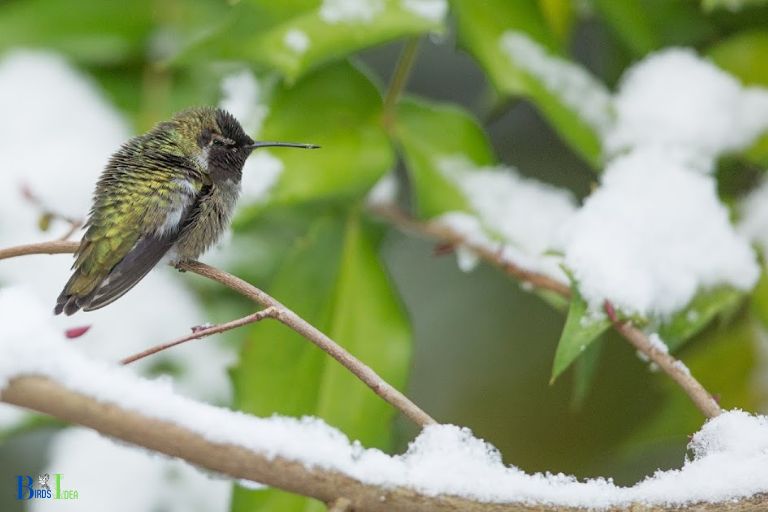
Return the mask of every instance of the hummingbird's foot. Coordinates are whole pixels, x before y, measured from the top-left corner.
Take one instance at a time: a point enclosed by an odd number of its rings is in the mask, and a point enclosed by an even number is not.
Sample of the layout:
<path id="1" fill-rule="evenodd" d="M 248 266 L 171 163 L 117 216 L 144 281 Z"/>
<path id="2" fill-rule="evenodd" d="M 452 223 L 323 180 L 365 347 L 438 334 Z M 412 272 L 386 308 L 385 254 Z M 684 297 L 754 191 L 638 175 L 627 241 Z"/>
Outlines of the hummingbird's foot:
<path id="1" fill-rule="evenodd" d="M 182 266 L 187 262 L 184 260 L 179 260 L 175 262 L 174 261 L 173 265 L 176 270 L 184 274 L 187 270 Z"/>

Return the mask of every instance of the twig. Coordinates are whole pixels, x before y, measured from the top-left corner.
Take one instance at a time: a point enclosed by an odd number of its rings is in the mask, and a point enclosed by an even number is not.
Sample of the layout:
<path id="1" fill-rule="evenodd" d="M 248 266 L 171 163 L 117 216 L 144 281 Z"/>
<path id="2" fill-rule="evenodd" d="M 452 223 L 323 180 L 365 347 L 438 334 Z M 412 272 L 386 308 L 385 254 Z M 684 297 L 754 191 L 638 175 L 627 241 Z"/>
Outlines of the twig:
<path id="1" fill-rule="evenodd" d="M 272 307 L 276 309 L 275 318 L 316 345 L 335 359 L 383 399 L 399 410 L 416 424 L 422 426 L 438 423 L 403 394 L 384 380 L 374 371 L 320 331 L 291 310 L 263 291 L 233 275 L 200 262 L 193 261 L 175 265 L 178 269 L 192 272 L 222 284 L 266 308 Z M 8 248 L 0 250 L 0 260 L 20 256 L 36 254 L 58 254 L 74 252 L 80 244 L 76 242 L 58 241 L 51 241 Z"/>
<path id="2" fill-rule="evenodd" d="M 566 298 L 570 297 L 570 290 L 565 284 L 543 274 L 529 271 L 504 260 L 499 252 L 466 239 L 464 235 L 453 230 L 449 227 L 441 224 L 417 221 L 395 206 L 377 206 L 370 208 L 373 212 L 404 231 L 419 234 L 443 242 L 465 247 L 476 253 L 482 259 L 502 269 L 511 276 L 537 288 L 554 292 Z M 659 367 L 680 386 L 704 415 L 709 418 L 719 415 L 722 411 L 716 402 L 700 383 L 691 375 L 683 370 L 681 365 L 675 358 L 656 349 L 645 334 L 630 323 L 618 321 L 615 315 L 611 318 L 614 329 Z"/>
<path id="3" fill-rule="evenodd" d="M 373 390 L 379 396 L 402 412 L 418 425 L 423 426 L 438 423 L 403 394 L 385 381 L 369 367 L 356 358 L 327 336 L 284 305 L 261 290 L 237 277 L 200 262 L 194 261 L 177 265 L 180 269 L 187 270 L 220 283 L 260 304 L 265 307 L 273 307 L 277 309 L 276 319 L 316 345 L 340 363 Z"/>
<path id="4" fill-rule="evenodd" d="M 249 324 L 258 322 L 266 318 L 275 317 L 278 312 L 273 306 L 232 321 L 202 329 L 196 330 L 190 334 L 167 343 L 161 344 L 148 349 L 125 358 L 120 361 L 121 364 L 126 365 L 141 359 L 189 341 L 203 338 L 215 334 L 241 327 Z"/>
<path id="5" fill-rule="evenodd" d="M 488 503 L 455 496 L 423 494 L 413 489 L 400 487 L 382 487 L 363 483 L 345 474 L 316 466 L 309 467 L 300 462 L 249 450 L 242 446 L 212 442 L 199 434 L 177 424 L 148 417 L 133 409 L 126 408 L 117 403 L 108 403 L 68 389 L 62 384 L 45 377 L 35 376 L 22 376 L 11 379 L 0 392 L 0 401 L 41 412 L 67 422 L 91 428 L 104 435 L 187 461 L 192 464 L 234 478 L 260 482 L 285 491 L 317 499 L 325 503 L 333 503 L 341 496 L 349 500 L 351 509 L 357 512 L 420 512 L 426 510 L 438 512 L 584 512 L 583 508 L 541 504 L 509 503 Z M 606 509 L 603 512 L 616 512 L 630 510 L 634 512 L 752 512 L 765 511 L 768 506 L 768 495 L 760 494 L 747 498 L 719 503 L 701 503 L 684 506 L 659 506 L 636 504 Z"/>
<path id="6" fill-rule="evenodd" d="M 59 219 L 69 224 L 68 230 L 58 240 L 66 240 L 76 233 L 83 224 L 82 220 L 63 214 L 47 206 L 41 198 L 26 184 L 22 184 L 21 191 L 23 198 L 34 206 L 39 209 L 41 215 L 49 218 L 47 219 Z"/>
<path id="7" fill-rule="evenodd" d="M 420 42 L 420 38 L 416 37 L 410 39 L 406 42 L 400 55 L 383 101 L 382 113 L 382 121 L 386 130 L 391 130 L 394 123 L 396 105 L 405 87 L 417 53 Z"/>
<path id="8" fill-rule="evenodd" d="M 502 258 L 498 251 L 481 244 L 474 243 L 461 234 L 442 224 L 431 222 L 420 222 L 414 219 L 395 206 L 385 206 L 377 205 L 370 208 L 372 212 L 404 231 L 422 235 L 453 246 L 463 246 L 475 253 L 484 260 L 498 267 L 514 278 L 537 288 L 554 292 L 566 298 L 570 297 L 570 289 L 566 284 L 546 275 L 530 271 Z"/>
<path id="9" fill-rule="evenodd" d="M 629 322 L 619 319 L 613 306 L 610 302 L 606 301 L 604 305 L 604 309 L 614 328 L 643 354 L 646 356 L 684 389 L 694 403 L 707 417 L 712 418 L 720 415 L 723 411 L 715 400 L 697 380 L 673 357 L 667 352 L 656 347 L 644 333 Z"/>
<path id="10" fill-rule="evenodd" d="M 64 241 L 70 239 L 82 226 L 84 224 L 80 221 L 75 221 L 70 223 L 70 228 L 57 240 Z"/>

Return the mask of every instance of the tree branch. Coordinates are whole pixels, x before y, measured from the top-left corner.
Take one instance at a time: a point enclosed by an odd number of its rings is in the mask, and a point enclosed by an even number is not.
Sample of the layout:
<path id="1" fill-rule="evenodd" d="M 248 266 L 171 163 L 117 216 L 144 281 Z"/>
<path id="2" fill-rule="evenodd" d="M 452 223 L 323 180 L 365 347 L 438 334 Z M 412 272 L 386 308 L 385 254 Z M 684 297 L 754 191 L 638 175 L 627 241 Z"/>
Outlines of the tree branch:
<path id="1" fill-rule="evenodd" d="M 349 509 L 361 512 L 419 512 L 425 510 L 436 512 L 582 512 L 583 508 L 554 506 L 542 504 L 532 505 L 520 503 L 485 503 L 454 496 L 429 496 L 408 488 L 386 488 L 363 483 L 345 474 L 316 467 L 308 467 L 299 462 L 279 457 L 271 457 L 231 444 L 213 443 L 197 433 L 170 422 L 154 419 L 114 404 L 104 403 L 93 398 L 67 389 L 49 378 L 34 376 L 23 376 L 12 379 L 0 393 L 0 400 L 46 414 L 67 422 L 91 428 L 105 435 L 167 455 L 180 458 L 194 465 L 235 478 L 259 482 L 289 492 L 317 499 L 325 503 L 339 503 L 339 497 L 349 501 Z M 764 511 L 768 505 L 768 496 L 761 494 L 739 501 L 711 504 L 698 504 L 681 507 L 635 504 L 630 506 L 633 512 L 657 512 L 668 511 L 701 512 L 729 511 L 752 512 Z M 606 509 L 613 512 L 626 511 L 628 506 Z"/>
<path id="2" fill-rule="evenodd" d="M 424 426 L 438 423 L 402 393 L 385 381 L 373 370 L 331 339 L 291 310 L 263 291 L 233 275 L 200 262 L 193 261 L 177 264 L 176 268 L 194 273 L 222 284 L 266 308 L 274 308 L 274 318 L 312 342 L 340 363 L 378 395 L 397 409 L 419 426 Z M 51 241 L 41 243 L 18 246 L 0 250 L 0 260 L 20 256 L 36 254 L 53 254 L 72 253 L 78 248 L 79 242 Z"/>
<path id="3" fill-rule="evenodd" d="M 121 364 L 126 365 L 149 356 L 192 340 L 199 339 L 261 321 L 266 318 L 275 318 L 279 312 L 274 307 L 269 307 L 254 313 L 246 316 L 229 322 L 209 327 L 194 330 L 191 334 L 166 343 L 155 346 L 148 349 L 125 358 L 120 361 Z"/>
<path id="4" fill-rule="evenodd" d="M 67 240 L 76 233 L 79 228 L 83 226 L 83 220 L 68 216 L 57 211 L 47 206 L 44 202 L 26 183 L 21 186 L 21 194 L 24 199 L 39 210 L 41 217 L 41 221 L 47 225 L 51 219 L 56 219 L 61 220 L 69 225 L 68 230 L 58 240 Z"/>
<path id="5" fill-rule="evenodd" d="M 618 318 L 614 308 L 610 302 L 606 301 L 604 308 L 615 330 L 658 366 L 680 386 L 684 389 L 696 406 L 709 418 L 715 417 L 723 412 L 719 405 L 700 383 L 693 377 L 685 366 L 667 352 L 660 349 L 650 341 L 644 333 L 629 322 L 623 322 Z"/>
<path id="6" fill-rule="evenodd" d="M 484 260 L 500 268 L 513 277 L 534 287 L 556 293 L 566 298 L 570 298 L 570 290 L 567 285 L 546 275 L 524 269 L 503 259 L 500 253 L 481 244 L 474 243 L 463 235 L 446 226 L 432 222 L 419 222 L 394 206 L 377 206 L 370 208 L 373 212 L 404 231 L 413 233 L 453 245 L 466 247 Z M 680 386 L 702 413 L 709 418 L 719 415 L 723 411 L 708 392 L 685 368 L 679 361 L 669 354 L 655 348 L 646 335 L 628 322 L 619 322 L 613 311 L 613 316 L 609 313 L 614 329 L 659 367 Z M 606 313 L 611 305 L 606 303 Z"/>

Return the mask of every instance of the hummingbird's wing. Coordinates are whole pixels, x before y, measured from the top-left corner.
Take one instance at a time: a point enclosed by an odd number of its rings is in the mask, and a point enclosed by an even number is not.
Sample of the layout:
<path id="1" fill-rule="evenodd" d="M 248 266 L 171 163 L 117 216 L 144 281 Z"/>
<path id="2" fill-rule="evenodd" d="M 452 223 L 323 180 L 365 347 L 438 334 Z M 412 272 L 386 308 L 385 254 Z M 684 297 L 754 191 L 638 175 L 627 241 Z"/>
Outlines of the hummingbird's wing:
<path id="1" fill-rule="evenodd" d="M 97 187 L 96 200 L 87 224 L 88 228 L 76 255 L 73 274 L 58 299 L 54 312 L 72 314 L 81 308 L 89 312 L 107 305 L 120 297 L 132 288 L 159 262 L 172 246 L 201 191 L 203 183 L 192 180 L 180 170 L 177 177 L 169 176 L 167 167 L 160 172 L 144 167 L 142 177 L 126 171 L 113 161 L 100 179 Z"/>
<path id="2" fill-rule="evenodd" d="M 102 308 L 120 298 L 143 279 L 150 270 L 156 266 L 172 246 L 176 237 L 172 232 L 168 236 L 157 237 L 150 235 L 141 238 L 122 260 L 117 264 L 82 306 L 84 311 L 91 311 Z"/>

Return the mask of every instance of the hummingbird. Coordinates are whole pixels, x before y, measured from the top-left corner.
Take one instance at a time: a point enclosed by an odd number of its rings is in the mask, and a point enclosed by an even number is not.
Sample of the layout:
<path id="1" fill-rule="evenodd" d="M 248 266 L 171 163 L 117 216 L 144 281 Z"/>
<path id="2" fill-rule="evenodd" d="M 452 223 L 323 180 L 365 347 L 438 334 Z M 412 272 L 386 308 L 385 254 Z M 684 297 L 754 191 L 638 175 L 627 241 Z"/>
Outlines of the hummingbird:
<path id="1" fill-rule="evenodd" d="M 158 124 L 148 132 L 130 139 L 111 157 L 97 183 L 90 212 L 84 227 L 85 233 L 75 254 L 74 271 L 57 300 L 54 313 L 71 315 L 79 310 L 92 311 L 108 305 L 124 295 L 163 259 L 175 264 L 197 258 L 216 242 L 227 228 L 240 192 L 242 172 L 246 160 L 255 149 L 266 147 L 288 147 L 312 149 L 320 146 L 299 143 L 255 141 L 246 134 L 237 119 L 225 110 L 211 107 L 199 107 L 182 111 L 169 120 Z"/>

